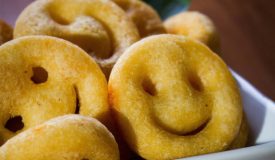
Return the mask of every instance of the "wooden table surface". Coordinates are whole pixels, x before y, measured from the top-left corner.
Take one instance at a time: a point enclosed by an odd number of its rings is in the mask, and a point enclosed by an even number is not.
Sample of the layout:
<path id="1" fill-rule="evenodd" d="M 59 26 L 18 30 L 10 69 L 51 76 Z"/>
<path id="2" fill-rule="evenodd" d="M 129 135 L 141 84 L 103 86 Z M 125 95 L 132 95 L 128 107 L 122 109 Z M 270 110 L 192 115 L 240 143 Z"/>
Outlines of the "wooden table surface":
<path id="1" fill-rule="evenodd" d="M 275 21 L 275 0 L 193 0 L 191 5 L 190 10 L 196 10 L 206 14 L 213 20 L 216 25 L 221 37 L 222 49 L 222 57 L 229 66 L 250 82 L 263 93 L 274 101 L 275 99 Z"/>

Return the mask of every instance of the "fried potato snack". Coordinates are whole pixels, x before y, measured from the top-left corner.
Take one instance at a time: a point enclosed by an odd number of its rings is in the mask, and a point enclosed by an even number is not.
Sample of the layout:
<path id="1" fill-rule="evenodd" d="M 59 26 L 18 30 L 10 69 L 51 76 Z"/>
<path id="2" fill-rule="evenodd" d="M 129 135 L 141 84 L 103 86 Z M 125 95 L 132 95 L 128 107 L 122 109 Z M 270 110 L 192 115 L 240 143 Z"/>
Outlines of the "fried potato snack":
<path id="1" fill-rule="evenodd" d="M 215 26 L 211 19 L 205 15 L 199 12 L 193 11 L 186 11 L 188 12 L 183 12 L 173 16 L 164 21 L 164 25 L 168 33 L 182 35 L 195 39 L 205 44 L 212 50 L 219 55 L 220 51 L 220 42 L 218 34 Z"/>
<path id="2" fill-rule="evenodd" d="M 0 45 L 1 45 L 6 42 L 12 39 L 12 35 L 13 31 L 12 27 L 8 25 L 8 24 L 1 20 L 0 21 Z"/>
<path id="3" fill-rule="evenodd" d="M 243 118 L 241 126 L 239 132 L 237 136 L 228 149 L 235 149 L 245 147 L 247 145 L 249 132 L 249 128 L 247 120 L 245 116 L 243 116 Z"/>
<path id="4" fill-rule="evenodd" d="M 50 120 L 44 123 L 19 134 L 5 143 L 0 149 L 0 158 L 1 156 L 6 160 L 119 160 L 119 156 L 118 147 L 113 136 L 100 122 L 95 119 L 81 116 L 77 115 L 65 115 L 67 116 L 58 117 Z"/>
<path id="5" fill-rule="evenodd" d="M 49 35 L 65 39 L 79 46 L 92 56 L 101 67 L 107 77 L 108 77 L 113 65 L 126 48 L 139 39 L 139 35 L 136 27 L 132 21 L 127 16 L 123 10 L 112 1 L 102 0 L 37 0 L 30 4 L 20 15 L 16 22 L 14 33 L 15 38 L 27 35 Z"/>
<path id="6" fill-rule="evenodd" d="M 45 36 L 29 36 L 27 37 L 19 38 L 4 44 L 0 48 L 0 123 L 0 145 L 16 134 L 29 128 L 38 125 L 45 121 L 57 116 L 74 113 L 94 117 L 107 125 L 109 113 L 107 86 L 106 80 L 98 65 L 83 51 L 78 47 L 69 42 L 57 38 Z"/>
<path id="7" fill-rule="evenodd" d="M 108 87 L 109 93 L 109 100 L 112 106 L 117 120 L 124 137 L 129 145 L 141 156 L 146 159 L 172 159 L 227 150 L 239 133 L 243 115 L 240 94 L 234 79 L 227 67 L 221 59 L 203 44 L 188 38 L 182 36 L 170 35 L 158 35 L 146 38 L 136 43 L 126 50 L 114 67 L 110 76 Z"/>
<path id="8" fill-rule="evenodd" d="M 121 8 L 125 10 L 127 14 L 133 21 L 136 25 L 139 31 L 139 33 L 141 37 L 145 37 L 156 34 L 161 34 L 166 32 L 164 27 L 162 23 L 162 21 L 157 13 L 152 7 L 145 3 L 139 0 L 112 0 L 117 4 L 121 7 Z"/>

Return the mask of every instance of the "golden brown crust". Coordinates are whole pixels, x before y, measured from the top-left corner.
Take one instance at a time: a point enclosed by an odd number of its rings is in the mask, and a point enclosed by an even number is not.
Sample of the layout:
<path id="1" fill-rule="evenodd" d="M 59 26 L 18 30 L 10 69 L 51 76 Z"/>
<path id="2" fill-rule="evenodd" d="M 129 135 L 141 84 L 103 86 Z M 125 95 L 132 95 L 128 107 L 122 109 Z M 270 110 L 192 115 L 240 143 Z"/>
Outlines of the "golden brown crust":
<path id="1" fill-rule="evenodd" d="M 246 115 L 243 115 L 242 124 L 241 124 L 239 132 L 235 139 L 230 146 L 229 149 L 236 149 L 244 147 L 247 145 L 248 138 L 249 132 L 249 128 L 247 120 L 245 116 Z"/>
<path id="2" fill-rule="evenodd" d="M 98 64 L 99 64 L 106 75 L 108 77 L 111 70 L 115 62 L 128 46 L 140 39 L 137 29 L 131 20 L 126 16 L 125 12 L 112 1 L 100 0 L 38 0 L 30 4 L 20 15 L 16 22 L 14 34 L 15 38 L 27 35 L 49 35 L 65 39 L 78 45 L 93 57 Z"/>
<path id="3" fill-rule="evenodd" d="M 54 160 L 101 160 L 118 160 L 119 156 L 118 147 L 113 136 L 100 122 L 95 119 L 77 115 L 67 115 L 52 119 L 42 124 L 30 129 L 23 132 L 11 139 L 0 148 L 0 157 L 6 160 L 26 160 L 28 159 L 45 160 L 49 159 Z"/>
<path id="4" fill-rule="evenodd" d="M 5 21 L 0 20 L 0 45 L 1 45 L 6 42 L 12 39 L 13 30 L 11 26 L 4 22 Z"/>
<path id="5" fill-rule="evenodd" d="M 69 42 L 57 38 L 45 36 L 27 36 L 25 37 L 16 39 L 5 44 L 0 47 L 0 112 L 0 131 L 1 143 L 5 142 L 11 137 L 29 128 L 37 125 L 47 120 L 60 115 L 70 114 L 74 113 L 96 118 L 108 126 L 110 112 L 108 102 L 107 83 L 104 75 L 94 60 L 78 47 Z M 9 120 L 17 116 L 21 116 L 24 125 L 22 129 L 14 132 L 8 129 L 6 125 Z"/>
<path id="6" fill-rule="evenodd" d="M 187 36 L 187 37 L 195 39 L 207 45 L 210 49 L 214 51 L 215 53 L 220 54 L 220 42 L 218 33 L 214 24 L 210 18 L 203 14 L 199 12 L 193 11 L 186 11 L 173 16 L 165 20 L 164 25 L 168 33 Z"/>
<path id="7" fill-rule="evenodd" d="M 145 3 L 139 0 L 113 0 L 115 3 L 119 5 L 122 9 L 126 11 L 127 15 L 133 20 L 139 31 L 140 36 L 143 38 L 151 35 L 160 34 L 166 33 L 164 26 L 163 27 L 162 21 L 157 13 L 152 7 Z"/>
<path id="8" fill-rule="evenodd" d="M 239 92 L 236 83 L 227 67 L 221 59 L 202 44 L 187 38 L 181 36 L 169 35 L 159 35 L 143 39 L 130 47 L 119 60 L 114 67 L 111 74 L 108 86 L 111 96 L 110 100 L 120 128 L 127 142 L 133 150 L 145 159 L 172 159 L 226 150 L 235 138 L 239 131 L 242 120 L 242 106 Z"/>

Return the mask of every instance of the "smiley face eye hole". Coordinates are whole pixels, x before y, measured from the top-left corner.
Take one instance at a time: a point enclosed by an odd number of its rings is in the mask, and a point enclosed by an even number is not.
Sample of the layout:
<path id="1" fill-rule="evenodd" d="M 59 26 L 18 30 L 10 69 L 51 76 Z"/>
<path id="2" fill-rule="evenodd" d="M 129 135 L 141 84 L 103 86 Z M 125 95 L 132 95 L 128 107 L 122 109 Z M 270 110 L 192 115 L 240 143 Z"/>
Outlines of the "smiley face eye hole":
<path id="1" fill-rule="evenodd" d="M 199 92 L 203 91 L 204 87 L 203 89 L 203 85 L 200 78 L 197 74 L 193 73 L 188 76 L 188 81 L 191 87 L 195 90 Z"/>
<path id="2" fill-rule="evenodd" d="M 33 74 L 31 78 L 31 81 L 36 84 L 38 84 L 45 83 L 48 79 L 48 72 L 42 67 L 34 67 L 32 68 Z"/>
<path id="3" fill-rule="evenodd" d="M 76 97 L 75 102 L 76 102 L 75 106 L 75 110 L 74 114 L 79 114 L 80 112 L 80 106 L 79 93 L 78 89 L 75 85 L 74 88 L 74 89 Z"/>
<path id="4" fill-rule="evenodd" d="M 80 108 L 79 100 L 77 96 L 76 101 L 75 114 L 79 114 Z"/>
<path id="5" fill-rule="evenodd" d="M 157 93 L 155 86 L 155 84 L 153 84 L 152 80 L 148 78 L 145 78 L 142 82 L 142 86 L 144 91 L 151 96 L 155 96 Z"/>
<path id="6" fill-rule="evenodd" d="M 5 128 L 12 132 L 14 132 L 14 133 L 18 131 L 23 129 L 24 128 L 24 124 L 22 120 L 22 117 L 20 116 L 16 116 L 9 118 L 5 125 Z"/>

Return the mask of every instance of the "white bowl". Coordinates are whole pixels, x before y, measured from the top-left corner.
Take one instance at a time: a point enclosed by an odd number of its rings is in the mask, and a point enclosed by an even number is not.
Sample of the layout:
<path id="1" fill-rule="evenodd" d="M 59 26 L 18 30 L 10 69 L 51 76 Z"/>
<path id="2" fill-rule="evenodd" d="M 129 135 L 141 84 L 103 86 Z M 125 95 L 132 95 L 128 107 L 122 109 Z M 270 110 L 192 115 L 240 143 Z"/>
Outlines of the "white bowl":
<path id="1" fill-rule="evenodd" d="M 269 99 L 262 94 L 256 89 L 248 82 L 235 72 L 232 72 L 239 85 L 241 92 L 245 113 L 247 117 L 250 129 L 249 147 L 227 151 L 209 154 L 191 157 L 189 158 L 184 158 L 184 160 L 202 160 L 200 159 L 207 160 L 275 160 L 275 106 L 274 102 Z"/>

